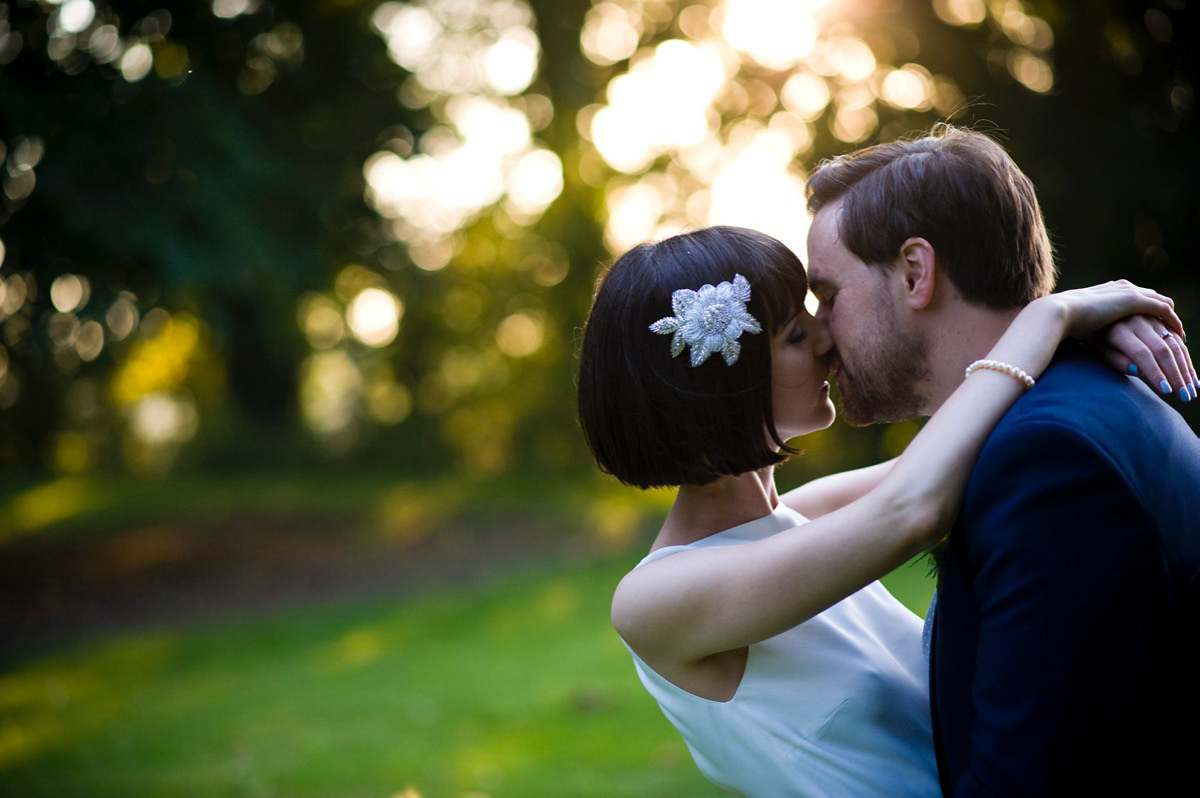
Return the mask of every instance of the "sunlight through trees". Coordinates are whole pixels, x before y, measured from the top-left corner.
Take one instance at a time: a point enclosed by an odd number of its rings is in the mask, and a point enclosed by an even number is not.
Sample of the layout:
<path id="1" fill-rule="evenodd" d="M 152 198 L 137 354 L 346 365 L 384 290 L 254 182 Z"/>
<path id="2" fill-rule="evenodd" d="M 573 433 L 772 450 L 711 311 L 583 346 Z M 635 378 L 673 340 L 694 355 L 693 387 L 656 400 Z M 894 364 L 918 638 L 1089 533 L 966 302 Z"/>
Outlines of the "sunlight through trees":
<path id="1" fill-rule="evenodd" d="M 340 461 L 492 473 L 514 468 L 588 467 L 573 417 L 573 346 L 601 263 L 640 241 L 719 222 L 763 229 L 804 254 L 806 172 L 821 159 L 949 119 L 997 131 L 1036 180 L 1071 281 L 1128 275 L 1174 294 L 1186 319 L 1198 297 L 1180 268 L 1198 253 L 1188 234 L 1197 209 L 1193 61 L 1182 33 L 1192 12 L 1176 1 L 1129 9 L 1103 3 L 1083 14 L 1071 3 L 1015 0 L 704 0 L 386 0 L 359 6 L 241 0 L 211 0 L 192 14 L 97 0 L 0 2 L 0 462 L 25 474 Z M 833 430 L 812 446 L 834 452 L 834 466 L 894 453 L 906 435 Z"/>

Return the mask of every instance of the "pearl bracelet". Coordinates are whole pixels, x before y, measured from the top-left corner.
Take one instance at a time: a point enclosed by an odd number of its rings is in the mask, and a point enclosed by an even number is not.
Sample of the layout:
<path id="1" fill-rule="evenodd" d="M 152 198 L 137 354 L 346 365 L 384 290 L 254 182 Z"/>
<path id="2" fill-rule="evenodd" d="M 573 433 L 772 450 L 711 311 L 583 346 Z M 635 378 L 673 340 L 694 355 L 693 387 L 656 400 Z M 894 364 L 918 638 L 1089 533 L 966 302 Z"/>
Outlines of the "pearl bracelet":
<path id="1" fill-rule="evenodd" d="M 1015 366 L 996 360 L 982 359 L 974 362 L 967 367 L 965 371 L 964 380 L 970 377 L 973 372 L 979 369 L 992 370 L 1006 374 L 1022 382 L 1027 390 L 1035 385 L 1035 380 L 1025 371 Z"/>

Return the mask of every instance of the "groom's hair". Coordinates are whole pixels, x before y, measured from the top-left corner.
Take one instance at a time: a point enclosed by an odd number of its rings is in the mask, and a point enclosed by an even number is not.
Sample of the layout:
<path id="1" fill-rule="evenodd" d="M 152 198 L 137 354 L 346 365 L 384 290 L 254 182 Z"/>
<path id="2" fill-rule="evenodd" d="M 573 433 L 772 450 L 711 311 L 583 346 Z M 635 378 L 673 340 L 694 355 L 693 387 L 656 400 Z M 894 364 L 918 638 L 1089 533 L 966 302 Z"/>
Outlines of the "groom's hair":
<path id="1" fill-rule="evenodd" d="M 712 227 L 637 246 L 616 260 L 600 279 L 579 350 L 578 409 L 582 431 L 600 469 L 624 483 L 641 488 L 708 484 L 721 476 L 739 474 L 782 462 L 797 450 L 788 447 L 775 428 L 772 396 L 771 339 L 803 307 L 808 281 L 798 257 L 782 243 L 763 233 L 735 227 Z M 732 366 L 716 351 L 700 366 L 691 366 L 689 350 L 672 357 L 672 337 L 649 330 L 656 321 L 673 314 L 673 292 L 732 281 L 737 274 L 746 278 L 752 289 L 746 308 L 763 329 L 758 334 L 745 332 L 739 337 L 740 354 Z"/>
<path id="2" fill-rule="evenodd" d="M 838 231 L 846 248 L 864 262 L 886 268 L 895 260 L 905 239 L 921 236 L 933 246 L 938 263 L 966 300 L 995 309 L 1017 308 L 1053 290 L 1056 275 L 1052 248 L 1032 183 L 999 144 L 984 134 L 940 123 L 925 137 L 883 143 L 823 162 L 808 180 L 806 191 L 809 212 L 815 215 L 822 207 L 844 199 Z"/>

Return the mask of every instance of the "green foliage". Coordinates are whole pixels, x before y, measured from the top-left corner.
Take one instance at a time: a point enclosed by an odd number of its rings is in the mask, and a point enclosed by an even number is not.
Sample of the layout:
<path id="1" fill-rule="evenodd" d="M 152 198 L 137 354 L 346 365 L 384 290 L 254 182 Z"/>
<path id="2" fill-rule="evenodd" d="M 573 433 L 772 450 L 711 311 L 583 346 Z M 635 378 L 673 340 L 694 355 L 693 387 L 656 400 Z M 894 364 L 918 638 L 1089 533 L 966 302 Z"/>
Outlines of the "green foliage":
<path id="1" fill-rule="evenodd" d="M 610 257 L 600 238 L 612 174 L 579 136 L 579 112 L 604 99 L 607 83 L 629 65 L 598 66 L 584 58 L 578 42 L 591 1 L 529 0 L 541 49 L 538 77 L 528 91 L 553 110 L 533 133 L 563 163 L 563 192 L 538 220 L 515 220 L 499 207 L 485 209 L 452 236 L 453 262 L 440 272 L 418 269 L 409 247 L 364 200 L 363 164 L 376 152 L 423 153 L 425 133 L 445 134 L 446 95 L 412 101 L 411 75 L 392 61 L 371 21 L 378 2 L 224 3 L 245 12 L 221 19 L 208 1 L 169 11 L 154 4 L 95 0 L 95 21 L 75 38 L 54 34 L 61 3 L 0 2 L 0 161 L 7 169 L 0 219 L 0 276 L 29 298 L 0 321 L 0 463 L 8 473 L 273 467 L 282 463 L 346 461 L 419 471 L 494 473 L 521 468 L 588 468 L 573 413 L 574 348 L 599 265 Z M 912 63 L 953 80 L 966 102 L 953 121 L 996 132 L 1037 184 L 1062 265 L 1064 287 L 1124 276 L 1173 295 L 1186 322 L 1200 310 L 1200 296 L 1189 266 L 1200 254 L 1191 230 L 1200 208 L 1195 96 L 1199 67 L 1189 47 L 1197 9 L 1180 4 L 1044 1 L 1025 4 L 1047 28 L 1007 32 L 994 14 L 981 24 L 950 25 L 934 12 L 946 3 L 916 2 L 848 10 L 881 66 Z M 110 333 L 95 359 L 78 356 L 62 343 L 71 324 L 98 323 L 121 296 L 133 298 L 143 318 L 156 308 L 199 318 L 207 369 L 162 389 L 193 401 L 199 421 L 193 434 L 150 457 L 136 438 L 131 403 L 112 396 L 112 382 L 156 325 L 122 338 Z M 384 348 L 338 343 L 364 384 L 333 435 L 320 433 L 301 411 L 313 346 L 296 321 L 306 300 L 319 295 L 343 312 L 350 297 L 336 287 L 347 266 L 362 270 L 405 303 L 400 334 Z M 832 105 L 814 121 L 810 164 L 853 147 L 927 128 L 939 113 L 877 104 L 879 119 L 869 138 L 852 145 L 833 136 Z M 836 430 L 812 448 L 835 454 L 831 464 L 853 466 L 893 452 L 897 434 Z M 503 353 L 496 343 L 501 324 L 520 313 L 540 324 L 541 345 L 530 355 Z M 132 75 L 91 36 L 104 24 L 127 47 L 144 44 L 154 56 L 147 75 Z M 643 7 L 643 44 L 686 35 L 675 1 Z M 1013 60 L 1028 54 L 1023 38 L 1049 61 L 1054 86 L 1041 94 L 1013 79 Z M 88 278 L 91 301 L 60 315 L 48 300 L 50 285 L 63 273 Z M 787 74 L 752 67 L 754 85 L 777 93 Z M 371 407 L 376 387 L 390 403 Z M 1195 426 L 1198 410 L 1183 408 Z"/>
<path id="2" fill-rule="evenodd" d="M 24 203 L 6 203 L 4 272 L 32 274 L 38 292 L 27 313 L 26 335 L 7 337 L 12 369 L 27 385 L 18 402 L 4 411 L 6 467 L 38 469 L 67 410 L 61 403 L 68 385 L 79 378 L 106 376 L 124 351 L 115 341 L 97 362 L 55 361 L 40 329 L 54 313 L 46 295 L 54 278 L 66 272 L 87 275 L 94 290 L 83 317 L 103 319 L 105 308 L 123 290 L 138 298 L 142 314 L 154 306 L 197 312 L 211 331 L 233 394 L 223 411 L 295 434 L 296 375 L 306 348 L 294 319 L 299 294 L 327 286 L 334 265 L 362 248 L 368 212 L 362 201 L 361 165 L 380 132 L 403 118 L 391 97 L 398 77 L 354 5 L 310 3 L 289 10 L 221 20 L 201 8 L 196 15 L 102 3 L 97 13 L 133 41 L 141 34 L 160 50 L 179 47 L 187 69 L 167 77 L 154 73 L 136 84 L 125 81 L 115 65 L 68 58 L 56 63 L 46 51 L 47 9 L 5 5 L 7 25 L 24 37 L 25 47 L 0 73 L 0 139 L 37 138 L 46 152 L 35 168 L 37 186 Z M 297 50 L 279 56 L 271 67 L 274 86 L 248 86 L 246 58 L 266 36 L 307 32 Z"/>

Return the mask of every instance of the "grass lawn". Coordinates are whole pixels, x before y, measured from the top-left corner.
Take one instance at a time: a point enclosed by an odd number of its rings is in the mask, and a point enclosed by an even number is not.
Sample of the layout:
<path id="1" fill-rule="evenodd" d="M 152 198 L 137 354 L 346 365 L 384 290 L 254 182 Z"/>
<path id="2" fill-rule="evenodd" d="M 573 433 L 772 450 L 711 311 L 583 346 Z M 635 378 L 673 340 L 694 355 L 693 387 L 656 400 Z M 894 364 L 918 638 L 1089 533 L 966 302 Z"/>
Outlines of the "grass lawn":
<path id="1" fill-rule="evenodd" d="M 638 555 L 627 550 L 619 554 L 534 559 L 469 584 L 432 586 L 414 595 L 317 602 L 164 628 L 0 654 L 0 796 L 295 796 L 441 798 L 568 796 L 723 796 L 701 778 L 678 738 L 638 683 L 627 655 L 607 622 L 611 588 Z M 930 591 L 923 564 L 903 568 L 887 580 L 892 590 L 921 612 Z"/>

